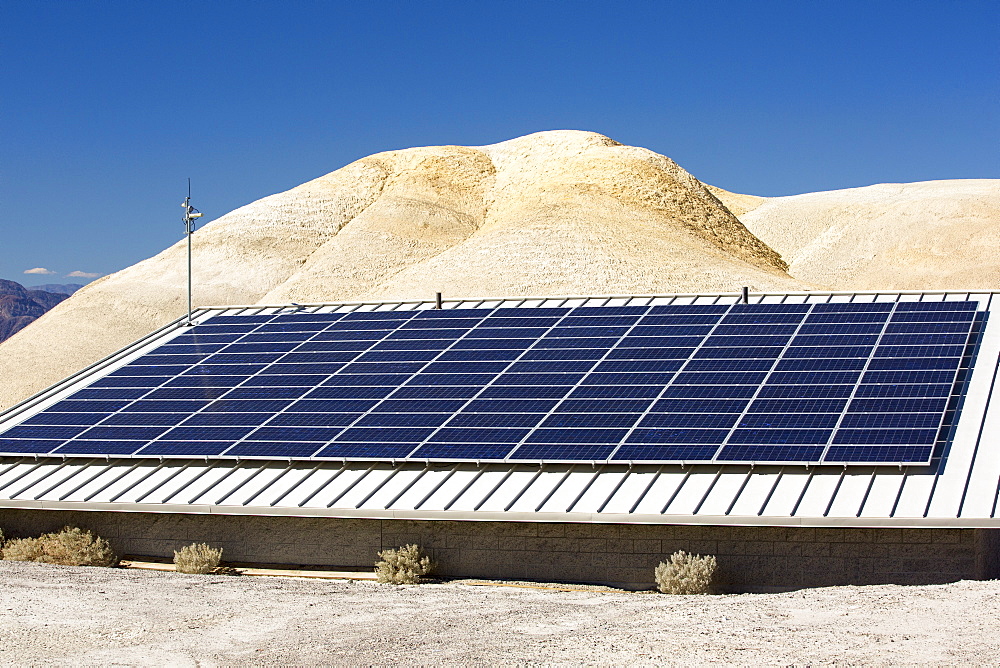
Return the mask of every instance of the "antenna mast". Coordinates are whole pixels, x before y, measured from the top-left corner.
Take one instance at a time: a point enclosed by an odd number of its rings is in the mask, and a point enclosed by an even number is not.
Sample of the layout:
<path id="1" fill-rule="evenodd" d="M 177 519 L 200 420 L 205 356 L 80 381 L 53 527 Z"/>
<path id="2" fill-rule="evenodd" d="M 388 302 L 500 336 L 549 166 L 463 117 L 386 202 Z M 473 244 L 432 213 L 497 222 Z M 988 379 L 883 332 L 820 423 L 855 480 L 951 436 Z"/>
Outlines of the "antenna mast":
<path id="1" fill-rule="evenodd" d="M 190 205 L 191 195 L 191 181 L 188 177 L 188 194 L 181 206 L 184 208 L 184 215 L 182 219 L 185 225 L 185 233 L 187 240 L 187 326 L 193 326 L 192 315 L 192 236 L 195 230 L 195 220 L 203 216 L 203 214 Z"/>

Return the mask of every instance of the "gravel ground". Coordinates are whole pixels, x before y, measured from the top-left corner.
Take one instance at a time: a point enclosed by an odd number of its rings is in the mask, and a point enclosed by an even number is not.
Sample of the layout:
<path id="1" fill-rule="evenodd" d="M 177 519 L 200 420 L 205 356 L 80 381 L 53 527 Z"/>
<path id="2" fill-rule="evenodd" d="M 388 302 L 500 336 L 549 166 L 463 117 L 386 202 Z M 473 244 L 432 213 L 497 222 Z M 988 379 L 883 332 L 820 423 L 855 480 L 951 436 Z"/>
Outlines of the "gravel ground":
<path id="1" fill-rule="evenodd" d="M 0 562 L 0 663 L 136 665 L 247 664 L 437 664 L 498 663 L 641 664 L 737 663 L 770 664 L 1000 663 L 1000 643 L 995 630 L 1000 611 L 1000 582 L 969 582 L 927 587 L 878 586 L 825 588 L 781 594 L 684 597 L 639 593 L 549 590 L 450 583 L 402 587 L 365 582 L 321 581 L 285 578 L 196 576 L 134 570 L 60 567 L 29 563 Z"/>

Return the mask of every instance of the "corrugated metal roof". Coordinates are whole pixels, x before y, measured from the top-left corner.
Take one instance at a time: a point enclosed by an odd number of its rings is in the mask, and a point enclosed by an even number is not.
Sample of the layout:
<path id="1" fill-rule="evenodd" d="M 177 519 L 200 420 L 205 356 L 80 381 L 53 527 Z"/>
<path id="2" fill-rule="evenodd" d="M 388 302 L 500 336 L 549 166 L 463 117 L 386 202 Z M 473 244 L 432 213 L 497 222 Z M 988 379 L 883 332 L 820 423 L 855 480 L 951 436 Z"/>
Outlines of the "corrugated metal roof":
<path id="1" fill-rule="evenodd" d="M 1000 485 L 1000 459 L 996 440 L 1000 416 L 991 406 L 1000 355 L 1000 324 L 987 321 L 979 346 L 976 368 L 965 385 L 960 419 L 930 466 L 844 467 L 696 465 L 636 466 L 373 463 L 369 462 L 243 461 L 21 458 L 0 458 L 0 507 L 21 508 L 381 518 L 796 526 L 1000 527 L 995 515 Z M 116 368 L 183 331 L 180 320 L 0 415 L 0 426 L 19 422 L 91 381 L 92 375 Z M 670 296 L 548 298 L 446 302 L 445 307 L 515 306 L 524 308 L 577 304 L 730 303 L 738 295 L 678 295 Z M 753 296 L 753 302 L 797 302 L 977 299 L 987 312 L 998 292 L 810 293 Z M 432 308 L 433 302 L 313 305 L 305 308 L 322 310 Z M 287 307 L 252 307 L 200 309 L 198 319 L 225 312 L 274 311 Z"/>

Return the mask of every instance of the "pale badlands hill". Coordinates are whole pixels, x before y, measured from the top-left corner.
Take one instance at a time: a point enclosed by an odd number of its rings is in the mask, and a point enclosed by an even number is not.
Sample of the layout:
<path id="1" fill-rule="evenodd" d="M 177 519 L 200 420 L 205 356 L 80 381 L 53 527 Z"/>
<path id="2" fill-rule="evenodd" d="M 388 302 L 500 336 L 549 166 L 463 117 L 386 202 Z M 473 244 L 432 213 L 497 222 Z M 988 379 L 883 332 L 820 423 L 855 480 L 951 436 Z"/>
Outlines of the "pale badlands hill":
<path id="1" fill-rule="evenodd" d="M 901 228 L 914 235 L 937 226 L 978 230 L 979 239 L 1000 228 L 997 212 L 999 181 L 945 182 L 982 184 L 960 207 L 969 217 L 944 225 L 955 194 L 945 188 L 917 203 L 907 201 L 910 185 L 880 206 L 876 186 L 863 212 L 850 196 L 837 200 L 834 192 L 770 200 L 707 187 L 668 158 L 642 148 L 625 146 L 597 133 L 553 130 L 483 147 L 446 146 L 408 149 L 372 155 L 308 183 L 242 207 L 209 224 L 195 235 L 195 302 L 202 305 L 432 298 L 439 290 L 449 297 L 734 291 L 745 285 L 756 291 L 790 291 L 821 287 L 921 287 L 942 280 L 947 288 L 972 278 L 980 258 L 991 255 L 944 238 L 936 248 L 947 248 L 888 286 L 886 278 L 892 271 L 878 249 L 902 242 Z M 16 402 L 179 316 L 185 305 L 183 244 L 179 243 L 156 256 L 93 283 L 0 346 L 0 408 Z M 868 258 L 869 278 L 863 261 L 848 263 L 849 272 L 838 269 L 839 248 L 812 242 L 838 235 L 858 258 Z M 850 244 L 874 224 L 881 230 L 868 235 L 874 245 Z M 996 286 L 996 272 L 978 285 Z M 837 230 L 853 225 L 858 231 L 842 234 Z"/>
<path id="2" fill-rule="evenodd" d="M 740 216 L 741 221 L 759 238 L 781 254 L 790 266 L 789 273 L 799 279 L 840 290 L 895 289 L 930 290 L 949 288 L 1000 288 L 1000 180 L 981 179 L 936 181 L 902 184 L 881 184 L 866 187 L 766 199 Z"/>

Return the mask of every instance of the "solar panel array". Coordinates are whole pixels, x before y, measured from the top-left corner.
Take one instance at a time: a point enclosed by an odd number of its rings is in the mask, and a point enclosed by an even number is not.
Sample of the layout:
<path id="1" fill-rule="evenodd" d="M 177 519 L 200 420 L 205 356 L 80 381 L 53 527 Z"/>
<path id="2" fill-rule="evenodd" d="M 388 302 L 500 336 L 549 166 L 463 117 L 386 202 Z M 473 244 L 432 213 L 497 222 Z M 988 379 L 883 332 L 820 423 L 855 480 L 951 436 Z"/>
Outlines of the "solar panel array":
<path id="1" fill-rule="evenodd" d="M 614 306 L 563 308 L 512 308 L 235 315 L 213 317 L 0 435 L 0 452 L 12 454 L 290 458 L 638 462 L 929 463 L 975 316 L 976 301 Z"/>

